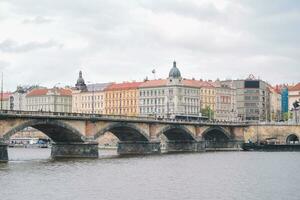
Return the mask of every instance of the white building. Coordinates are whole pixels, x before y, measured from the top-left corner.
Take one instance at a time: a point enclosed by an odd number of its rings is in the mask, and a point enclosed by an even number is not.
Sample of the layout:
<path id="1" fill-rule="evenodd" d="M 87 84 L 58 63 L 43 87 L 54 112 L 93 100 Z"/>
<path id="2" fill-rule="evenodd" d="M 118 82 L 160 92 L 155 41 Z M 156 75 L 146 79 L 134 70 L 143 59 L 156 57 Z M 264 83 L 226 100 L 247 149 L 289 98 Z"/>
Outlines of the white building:
<path id="1" fill-rule="evenodd" d="M 171 117 L 175 115 L 200 115 L 200 88 L 197 80 L 190 80 L 182 79 L 181 74 L 179 70 L 176 65 L 175 61 L 172 68 L 169 73 L 169 77 L 166 79 L 148 80 L 139 86 L 139 101 L 140 115 L 144 116 L 153 115 L 164 117 Z"/>
<path id="2" fill-rule="evenodd" d="M 23 111 L 27 109 L 27 107 L 26 102 L 27 104 L 26 98 L 27 92 L 28 94 L 31 90 L 39 88 L 38 86 L 18 86 L 16 91 L 11 94 L 10 99 L 10 110 L 23 110 Z"/>
<path id="3" fill-rule="evenodd" d="M 56 88 L 49 89 L 45 88 L 39 89 L 34 89 L 27 94 L 26 97 L 26 110 L 31 111 L 40 111 L 61 112 L 71 112 L 72 110 L 72 93 L 71 89 L 59 88 L 54 87 Z"/>

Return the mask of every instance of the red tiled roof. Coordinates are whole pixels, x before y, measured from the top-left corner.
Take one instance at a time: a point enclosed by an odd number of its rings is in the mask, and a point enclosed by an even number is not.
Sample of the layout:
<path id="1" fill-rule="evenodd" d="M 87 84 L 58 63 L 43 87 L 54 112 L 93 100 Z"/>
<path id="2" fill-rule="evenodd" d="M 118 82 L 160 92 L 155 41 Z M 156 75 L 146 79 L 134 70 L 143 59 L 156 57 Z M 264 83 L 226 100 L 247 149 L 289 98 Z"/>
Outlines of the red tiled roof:
<path id="1" fill-rule="evenodd" d="M 72 94 L 72 90 L 70 89 L 59 88 L 55 89 L 50 89 L 45 88 L 41 89 L 35 89 L 28 93 L 26 96 L 40 96 L 47 95 L 47 93 L 54 90 L 60 94 L 58 95 L 65 96 L 71 96 Z"/>
<path id="2" fill-rule="evenodd" d="M 10 96 L 12 93 L 8 92 L 3 92 L 3 95 L 1 95 L 1 92 L 0 95 L 0 101 L 2 96 L 3 98 L 2 100 L 8 100 Z"/>
<path id="3" fill-rule="evenodd" d="M 187 79 L 183 79 L 182 82 L 184 86 L 192 87 L 196 87 L 200 88 L 203 87 L 207 88 L 211 88 L 215 87 L 214 82 L 203 81 L 199 80 Z M 168 81 L 167 79 L 160 79 L 156 80 L 151 80 L 143 82 L 139 87 L 141 88 L 146 87 L 153 87 L 166 86 Z"/>
<path id="4" fill-rule="evenodd" d="M 126 82 L 124 83 L 114 83 L 109 86 L 105 89 L 103 90 L 107 91 L 116 90 L 120 90 L 135 89 L 139 87 L 143 82 Z"/>
<path id="5" fill-rule="evenodd" d="M 300 91 L 300 82 L 298 83 L 294 86 L 288 88 L 289 91 Z"/>
<path id="6" fill-rule="evenodd" d="M 156 87 L 163 86 L 167 85 L 167 79 L 159 79 L 155 80 L 149 80 L 142 83 L 139 87 L 141 88 L 144 87 L 142 88 L 147 87 Z"/>
<path id="7" fill-rule="evenodd" d="M 33 89 L 33 90 L 29 92 L 26 96 L 39 96 L 46 95 L 48 93 L 49 89 Z"/>
<path id="8" fill-rule="evenodd" d="M 217 87 L 214 84 L 214 82 L 211 82 L 199 80 L 187 79 L 183 79 L 183 84 L 187 86 L 195 87 L 206 88 L 212 88 Z"/>
<path id="9" fill-rule="evenodd" d="M 61 96 L 71 96 L 72 94 L 72 90 L 70 89 L 59 88 L 59 92 Z"/>

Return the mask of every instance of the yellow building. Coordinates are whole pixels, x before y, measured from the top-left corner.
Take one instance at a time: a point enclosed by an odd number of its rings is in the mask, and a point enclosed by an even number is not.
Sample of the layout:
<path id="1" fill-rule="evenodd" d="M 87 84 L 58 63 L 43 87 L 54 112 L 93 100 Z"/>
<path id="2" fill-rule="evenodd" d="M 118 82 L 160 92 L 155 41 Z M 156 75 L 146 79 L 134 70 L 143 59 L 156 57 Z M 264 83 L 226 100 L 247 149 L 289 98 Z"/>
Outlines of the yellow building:
<path id="1" fill-rule="evenodd" d="M 125 82 L 123 83 L 115 83 L 109 86 L 104 90 L 105 92 L 105 112 L 106 114 L 115 115 L 122 115 L 135 116 L 139 115 L 139 98 L 138 89 L 139 85 L 143 82 Z"/>
<path id="2" fill-rule="evenodd" d="M 206 109 L 204 108 L 208 107 L 213 111 L 215 111 L 216 101 L 216 90 L 212 82 L 206 81 L 200 81 L 200 99 L 201 109 Z"/>
<path id="3" fill-rule="evenodd" d="M 103 90 L 111 84 L 112 83 L 95 83 L 97 84 L 93 84 L 87 85 L 87 86 L 86 90 L 73 90 L 72 95 L 72 112 L 79 113 L 100 114 L 104 114 L 105 112 L 105 94 Z"/>

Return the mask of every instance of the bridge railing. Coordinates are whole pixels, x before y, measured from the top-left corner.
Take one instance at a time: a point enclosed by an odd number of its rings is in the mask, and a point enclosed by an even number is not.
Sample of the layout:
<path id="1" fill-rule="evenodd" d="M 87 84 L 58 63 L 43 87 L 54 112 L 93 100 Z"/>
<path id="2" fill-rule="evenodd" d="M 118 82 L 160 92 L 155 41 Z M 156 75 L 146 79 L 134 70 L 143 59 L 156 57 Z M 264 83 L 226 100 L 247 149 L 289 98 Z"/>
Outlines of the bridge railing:
<path id="1" fill-rule="evenodd" d="M 242 125 L 247 124 L 246 122 L 234 121 L 227 121 L 205 120 L 200 120 L 196 121 L 192 120 L 183 120 L 168 118 L 157 118 L 153 117 L 137 116 L 115 115 L 96 114 L 78 113 L 60 112 L 38 111 L 31 111 L 11 110 L 0 110 L 0 115 L 3 114 L 14 115 L 18 116 L 22 115 L 37 116 L 61 117 L 83 118 L 96 119 L 113 119 L 120 120 L 125 119 L 123 120 L 144 121 L 154 121 L 158 122 L 175 123 L 186 123 L 195 124 L 195 123 L 211 125 Z"/>

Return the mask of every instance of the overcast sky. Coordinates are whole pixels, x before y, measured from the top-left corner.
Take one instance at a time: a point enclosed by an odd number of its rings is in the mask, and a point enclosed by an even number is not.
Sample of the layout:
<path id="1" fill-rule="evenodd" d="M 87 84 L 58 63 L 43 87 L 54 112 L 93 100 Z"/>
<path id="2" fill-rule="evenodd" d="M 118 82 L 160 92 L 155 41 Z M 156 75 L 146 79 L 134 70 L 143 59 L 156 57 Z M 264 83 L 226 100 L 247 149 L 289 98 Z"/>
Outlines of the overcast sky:
<path id="1" fill-rule="evenodd" d="M 79 70 L 83 70 L 83 75 L 86 81 L 95 82 L 103 82 L 133 80 L 142 80 L 147 76 L 153 79 L 152 69 L 156 69 L 156 77 L 166 78 L 175 59 L 183 77 L 200 79 L 209 79 L 246 78 L 250 73 L 273 84 L 278 83 L 294 83 L 300 81 L 300 1 L 290 0 L 230 0 L 226 1 L 212 0 L 148 0 L 141 1 L 121 0 L 117 1 L 113 0 L 106 1 L 96 0 L 0 0 L 0 69 L 4 74 L 4 90 L 15 90 L 17 85 L 30 84 L 38 84 L 51 87 L 60 81 L 61 86 L 75 84 Z"/>

